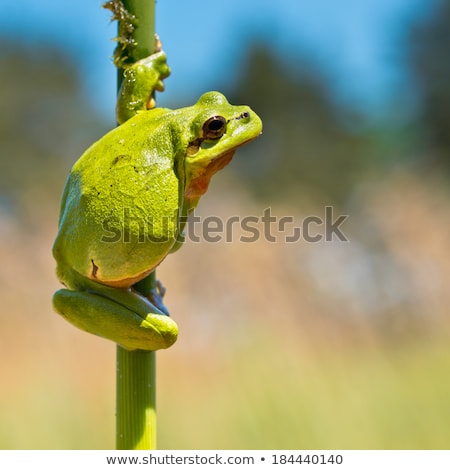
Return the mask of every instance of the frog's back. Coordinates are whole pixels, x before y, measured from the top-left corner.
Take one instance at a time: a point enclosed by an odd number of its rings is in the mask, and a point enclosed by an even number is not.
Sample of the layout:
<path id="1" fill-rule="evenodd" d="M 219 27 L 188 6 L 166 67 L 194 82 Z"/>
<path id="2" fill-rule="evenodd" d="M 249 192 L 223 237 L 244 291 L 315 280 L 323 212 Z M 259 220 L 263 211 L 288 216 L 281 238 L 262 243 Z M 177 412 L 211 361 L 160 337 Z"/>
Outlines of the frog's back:
<path id="1" fill-rule="evenodd" d="M 184 186 L 174 166 L 174 151 L 171 140 L 158 138 L 158 128 L 145 132 L 142 126 L 127 122 L 91 146 L 75 165 L 68 179 L 61 211 L 59 232 L 54 248 L 57 261 L 72 267 L 81 274 L 103 283 L 120 287 L 128 287 L 149 273 L 164 259 L 178 236 L 178 213 Z"/>

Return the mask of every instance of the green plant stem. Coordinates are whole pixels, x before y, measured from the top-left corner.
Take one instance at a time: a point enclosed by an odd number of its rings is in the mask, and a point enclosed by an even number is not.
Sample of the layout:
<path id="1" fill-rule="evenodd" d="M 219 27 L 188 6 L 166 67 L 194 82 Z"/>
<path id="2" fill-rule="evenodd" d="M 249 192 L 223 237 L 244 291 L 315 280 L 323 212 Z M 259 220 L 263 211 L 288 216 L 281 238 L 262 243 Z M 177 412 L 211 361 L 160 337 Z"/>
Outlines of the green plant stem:
<path id="1" fill-rule="evenodd" d="M 116 396 L 116 448 L 122 450 L 151 450 L 156 448 L 156 353 L 152 351 L 128 351 L 117 345 Z M 136 61 L 151 54 L 155 47 L 154 30 L 155 4 L 154 0 L 123 0 L 124 7 L 138 19 L 132 35 L 138 45 L 132 51 L 132 61 Z M 136 287 L 144 295 L 148 295 L 156 283 L 156 275 L 153 273 Z M 118 80 L 118 89 L 120 86 L 123 72 L 119 69 Z"/>
<path id="2" fill-rule="evenodd" d="M 156 449 L 156 409 L 155 405 L 156 393 L 155 366 L 155 351 L 128 351 L 117 345 L 117 394 L 116 429 L 116 449 L 121 450 L 147 450 Z"/>
<path id="3" fill-rule="evenodd" d="M 123 0 L 123 4 L 126 9 L 137 18 L 137 23 L 133 32 L 133 36 L 137 44 L 133 51 L 131 59 L 134 62 L 150 55 L 154 52 L 155 46 L 155 0 Z"/>

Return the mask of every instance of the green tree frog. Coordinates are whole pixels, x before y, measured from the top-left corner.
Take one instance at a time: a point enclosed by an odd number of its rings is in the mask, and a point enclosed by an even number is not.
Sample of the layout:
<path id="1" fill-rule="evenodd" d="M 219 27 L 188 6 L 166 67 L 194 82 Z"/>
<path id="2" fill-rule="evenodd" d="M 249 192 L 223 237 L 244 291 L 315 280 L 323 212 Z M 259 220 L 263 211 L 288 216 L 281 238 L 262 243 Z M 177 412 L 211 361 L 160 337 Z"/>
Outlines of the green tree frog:
<path id="1" fill-rule="evenodd" d="M 183 241 L 183 231 L 186 220 L 208 188 L 212 176 L 230 162 L 236 149 L 260 135 L 262 128 L 262 121 L 249 107 L 230 105 L 222 94 L 215 92 L 205 93 L 193 106 L 173 110 L 153 107 L 152 92 L 163 89 L 162 81 L 169 73 L 164 52 L 158 52 L 127 67 L 117 103 L 117 118 L 120 126 L 112 130 L 91 146 L 74 165 L 68 177 L 62 197 L 58 232 L 53 251 L 57 264 L 57 276 L 66 288 L 56 292 L 53 299 L 54 309 L 73 324 L 86 331 L 112 340 L 127 349 L 155 350 L 170 347 L 177 340 L 178 328 L 163 306 L 161 289 L 156 289 L 147 297 L 138 293 L 133 286 L 151 274 L 167 255 L 179 248 Z"/>

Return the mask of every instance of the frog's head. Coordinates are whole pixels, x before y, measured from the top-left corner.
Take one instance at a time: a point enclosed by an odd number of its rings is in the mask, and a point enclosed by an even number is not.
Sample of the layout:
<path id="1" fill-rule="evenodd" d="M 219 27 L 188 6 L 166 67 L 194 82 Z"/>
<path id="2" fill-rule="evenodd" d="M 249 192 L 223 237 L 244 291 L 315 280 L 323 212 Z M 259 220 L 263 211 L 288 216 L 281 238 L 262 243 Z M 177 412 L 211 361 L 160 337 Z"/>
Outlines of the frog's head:
<path id="1" fill-rule="evenodd" d="M 210 92 L 201 96 L 197 103 L 191 109 L 194 116 L 192 121 L 190 138 L 185 157 L 185 171 L 186 179 L 185 198 L 192 199 L 199 199 L 207 190 L 211 177 L 218 171 L 225 167 L 231 160 L 236 149 L 260 135 L 262 130 L 262 122 L 256 113 L 246 106 L 238 106 L 230 105 L 224 96 L 217 92 Z"/>

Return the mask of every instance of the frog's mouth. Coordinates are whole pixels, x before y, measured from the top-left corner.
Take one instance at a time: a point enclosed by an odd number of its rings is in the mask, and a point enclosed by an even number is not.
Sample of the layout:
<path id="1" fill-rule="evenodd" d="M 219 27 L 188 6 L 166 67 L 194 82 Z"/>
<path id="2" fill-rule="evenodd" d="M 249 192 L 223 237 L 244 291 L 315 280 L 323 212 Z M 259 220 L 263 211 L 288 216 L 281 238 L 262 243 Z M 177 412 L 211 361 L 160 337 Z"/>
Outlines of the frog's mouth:
<path id="1" fill-rule="evenodd" d="M 198 198 L 207 192 L 212 176 L 229 164 L 233 157 L 236 149 L 235 148 L 218 156 L 210 161 L 208 165 L 198 170 L 196 176 L 190 180 L 184 194 L 185 198 Z"/>

